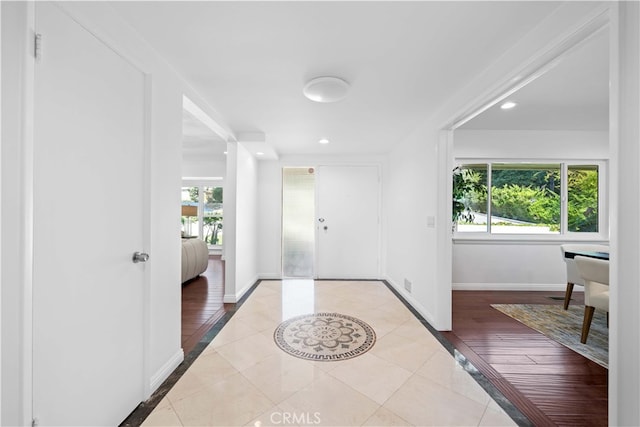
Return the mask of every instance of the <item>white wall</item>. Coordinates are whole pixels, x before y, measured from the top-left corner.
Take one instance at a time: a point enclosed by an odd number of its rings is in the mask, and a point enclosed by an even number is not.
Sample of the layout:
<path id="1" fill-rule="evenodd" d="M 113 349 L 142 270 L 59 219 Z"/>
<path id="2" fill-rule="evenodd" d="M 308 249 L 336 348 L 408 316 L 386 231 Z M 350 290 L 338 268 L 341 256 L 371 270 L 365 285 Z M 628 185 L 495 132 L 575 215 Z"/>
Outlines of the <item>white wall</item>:
<path id="1" fill-rule="evenodd" d="M 237 192 L 237 177 L 238 171 L 237 159 L 238 145 L 234 142 L 227 142 L 226 170 L 226 177 L 224 185 L 224 236 L 223 257 L 225 260 L 224 272 L 225 276 L 224 285 L 224 294 L 223 299 L 225 303 L 233 303 L 237 301 L 236 288 L 236 232 Z"/>
<path id="2" fill-rule="evenodd" d="M 475 243 L 454 243 L 452 283 L 454 290 L 564 290 L 566 286 L 566 269 L 558 243 L 520 242 L 497 244 Z M 581 286 L 575 291 L 582 291 Z"/>
<path id="3" fill-rule="evenodd" d="M 182 98 L 185 93 L 212 117 L 217 118 L 218 114 L 197 95 L 106 3 L 86 2 L 72 2 L 63 5 L 80 23 L 148 74 L 150 79 L 149 116 L 149 211 L 148 228 L 145 232 L 150 258 L 147 269 L 146 293 L 149 303 L 145 316 L 150 333 L 146 338 L 147 358 L 142 376 L 148 394 L 160 384 L 182 360 L 180 317 L 180 200 L 181 174 Z M 29 111 L 22 108 L 31 102 L 25 65 L 30 63 L 29 39 L 33 33 L 33 16 L 26 12 L 34 6 L 25 2 L 2 3 L 2 102 L 2 230 L 2 404 L 2 425 L 21 425 L 31 423 L 30 380 L 30 336 L 25 322 L 30 318 L 30 280 L 28 266 L 30 261 L 29 194 Z"/>
<path id="4" fill-rule="evenodd" d="M 406 138 L 389 156 L 389 175 L 386 183 L 385 192 L 388 197 L 384 204 L 388 214 L 387 245 L 387 261 L 386 278 L 433 325 L 439 325 L 437 314 L 439 310 L 447 308 L 439 305 L 437 282 L 437 274 L 439 259 L 437 229 L 428 225 L 428 217 L 437 217 L 438 174 L 439 166 L 437 148 L 438 130 L 428 125 L 423 125 Z M 408 293 L 404 289 L 405 278 L 412 283 L 412 292 Z"/>
<path id="5" fill-rule="evenodd" d="M 236 190 L 237 194 L 236 201 L 236 294 L 238 299 L 258 280 L 257 267 L 257 249 L 258 245 L 257 216 L 259 211 L 257 203 L 257 159 L 239 142 L 237 157 L 237 175 Z"/>
<path id="6" fill-rule="evenodd" d="M 640 364 L 640 311 L 640 289 L 638 285 L 640 274 L 640 173 L 637 166 L 640 161 L 640 7 L 639 2 L 621 2 L 618 18 L 620 24 L 619 31 L 615 35 L 619 37 L 620 47 L 618 61 L 613 74 L 620 77 L 618 82 L 614 79 L 612 87 L 615 93 L 619 82 L 619 97 L 615 96 L 611 103 L 611 110 L 620 114 L 619 127 L 614 128 L 611 135 L 620 139 L 612 146 L 614 163 L 612 169 L 614 178 L 611 187 L 613 198 L 612 240 L 613 244 L 612 267 L 610 271 L 612 288 L 610 306 L 611 313 L 610 334 L 609 409 L 609 425 L 640 426 Z"/>
<path id="7" fill-rule="evenodd" d="M 462 238 L 454 240 L 453 253 L 453 289 L 549 290 L 564 290 L 566 286 L 566 276 L 565 265 L 560 255 L 560 245 L 571 240 L 542 242 L 528 241 L 515 242 L 475 241 Z M 609 132 L 579 131 L 535 131 L 491 130 L 458 130 L 454 132 L 453 153 L 456 160 L 466 159 L 553 160 L 609 160 Z M 591 243 L 609 243 L 605 240 Z"/>
<path id="8" fill-rule="evenodd" d="M 257 219 L 259 214 L 258 199 L 258 163 L 254 156 L 240 143 L 228 143 L 227 166 L 227 177 L 225 183 L 225 238 L 224 251 L 226 260 L 225 265 L 225 286 L 224 303 L 236 303 L 252 285 L 258 280 L 257 265 L 258 246 L 259 238 L 257 228 Z"/>
<path id="9" fill-rule="evenodd" d="M 604 160 L 609 158 L 609 135 L 607 131 L 582 131 L 512 130 L 454 130 L 453 154 L 454 158 L 503 159 L 587 159 Z"/>
<path id="10" fill-rule="evenodd" d="M 282 218 L 281 214 L 282 194 L 282 167 L 280 162 L 276 160 L 259 161 L 258 168 L 258 199 L 259 213 L 257 217 L 258 239 L 258 263 L 257 268 L 261 279 L 279 279 L 281 275 L 281 242 Z M 307 163 L 300 166 L 309 166 Z"/>
<path id="11" fill-rule="evenodd" d="M 278 160 L 263 160 L 258 163 L 258 187 L 257 192 L 259 213 L 257 218 L 258 272 L 260 278 L 269 279 L 281 278 L 281 237 L 282 215 L 282 167 L 315 167 L 323 165 L 378 165 L 381 169 L 381 174 L 384 181 L 387 165 L 386 157 L 377 155 L 360 156 L 304 155 L 306 156 L 284 156 Z M 383 248 L 381 264 L 383 272 L 385 263 L 385 252 Z M 383 211 L 382 216 L 382 230 L 384 227 L 385 215 Z M 381 246 L 385 248 L 385 240 L 382 238 Z M 384 203 L 384 189 L 382 197 Z"/>
<path id="12" fill-rule="evenodd" d="M 201 157 L 196 159 L 185 157 L 183 155 L 182 166 L 182 177 L 197 177 L 201 178 L 206 177 L 210 178 L 213 177 L 220 177 L 224 178 L 226 175 L 226 159 L 219 159 L 211 157 Z"/>
<path id="13" fill-rule="evenodd" d="M 151 145 L 150 198 L 150 264 L 149 285 L 151 337 L 150 335 L 148 378 L 150 391 L 154 391 L 183 359 L 181 344 L 181 287 L 177 284 L 181 283 L 180 209 L 181 171 L 179 160 L 181 149 L 180 141 L 182 134 L 182 93 L 179 83 L 173 76 L 167 75 L 162 78 L 157 72 L 153 90 L 153 117 Z"/>

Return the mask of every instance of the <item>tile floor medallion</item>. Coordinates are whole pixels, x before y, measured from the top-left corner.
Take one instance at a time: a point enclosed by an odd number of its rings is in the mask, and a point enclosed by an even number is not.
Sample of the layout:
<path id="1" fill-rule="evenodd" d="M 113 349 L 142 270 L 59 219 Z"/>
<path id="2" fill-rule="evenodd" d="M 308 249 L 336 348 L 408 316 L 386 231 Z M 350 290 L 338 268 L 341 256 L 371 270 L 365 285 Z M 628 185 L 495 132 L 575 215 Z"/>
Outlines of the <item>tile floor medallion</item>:
<path id="1" fill-rule="evenodd" d="M 350 359 L 362 355 L 372 348 L 376 340 L 376 336 L 373 328 L 361 320 L 353 317 L 337 313 L 329 313 L 322 312 L 297 316 L 279 324 L 274 333 L 274 339 L 279 348 L 291 355 L 303 359 L 315 361 L 337 361 Z"/>

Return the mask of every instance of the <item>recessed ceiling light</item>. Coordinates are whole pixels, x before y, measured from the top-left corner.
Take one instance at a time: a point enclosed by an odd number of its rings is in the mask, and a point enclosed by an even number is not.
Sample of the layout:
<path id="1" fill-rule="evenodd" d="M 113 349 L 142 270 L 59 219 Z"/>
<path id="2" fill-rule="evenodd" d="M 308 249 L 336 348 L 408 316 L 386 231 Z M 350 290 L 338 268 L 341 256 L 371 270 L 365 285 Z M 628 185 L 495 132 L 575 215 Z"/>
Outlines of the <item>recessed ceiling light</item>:
<path id="1" fill-rule="evenodd" d="M 340 78 L 329 76 L 318 77 L 307 82 L 303 89 L 303 94 L 309 99 L 316 102 L 327 103 L 340 101 L 346 97 L 350 84 Z"/>
<path id="2" fill-rule="evenodd" d="M 256 155 L 260 156 L 264 155 L 264 152 L 256 152 Z"/>
<path id="3" fill-rule="evenodd" d="M 323 144 L 327 144 L 331 141 L 327 140 L 329 139 L 323 138 L 319 140 L 318 143 Z"/>
<path id="4" fill-rule="evenodd" d="M 518 104 L 512 101 L 505 101 L 500 107 L 501 109 L 506 110 L 514 108 Z"/>

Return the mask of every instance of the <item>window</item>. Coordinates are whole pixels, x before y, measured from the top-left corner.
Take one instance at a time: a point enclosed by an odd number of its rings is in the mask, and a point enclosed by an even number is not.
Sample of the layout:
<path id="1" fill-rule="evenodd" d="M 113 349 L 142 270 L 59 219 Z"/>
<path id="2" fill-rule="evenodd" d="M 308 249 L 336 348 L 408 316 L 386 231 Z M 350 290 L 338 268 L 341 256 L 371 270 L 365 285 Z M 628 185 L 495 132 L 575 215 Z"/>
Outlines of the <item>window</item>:
<path id="1" fill-rule="evenodd" d="M 182 232 L 183 236 L 188 237 L 193 236 L 198 238 L 201 234 L 199 233 L 200 229 L 198 219 L 200 214 L 199 203 L 199 187 L 182 187 L 182 199 L 181 214 Z"/>
<path id="2" fill-rule="evenodd" d="M 491 232 L 506 234 L 558 234 L 560 229 L 560 194 L 561 184 L 559 164 L 514 164 L 496 163 L 491 165 Z"/>
<path id="3" fill-rule="evenodd" d="M 599 198 L 599 169 L 597 165 L 572 165 L 568 167 L 567 176 L 568 183 L 567 186 L 568 195 L 567 199 L 568 221 L 568 232 L 599 232 L 599 216 L 598 212 Z"/>
<path id="4" fill-rule="evenodd" d="M 223 234 L 222 230 L 223 222 L 223 187 L 206 187 L 202 187 L 204 197 L 203 198 L 204 209 L 203 214 L 203 233 L 204 239 L 208 244 L 216 246 L 223 244 Z"/>
<path id="5" fill-rule="evenodd" d="M 204 184 L 182 187 L 182 232 L 183 236 L 195 237 L 200 238 L 210 245 L 219 246 L 223 245 L 223 188 Z"/>
<path id="6" fill-rule="evenodd" d="M 459 166 L 454 170 L 453 177 L 453 220 L 457 227 L 457 230 L 463 232 L 487 232 L 487 187 L 486 187 L 488 172 L 488 168 L 486 164 L 467 164 Z"/>
<path id="7" fill-rule="evenodd" d="M 458 233 L 520 234 L 557 235 L 572 233 L 597 233 L 601 228 L 600 208 L 602 187 L 601 173 L 602 162 L 579 164 L 571 162 L 529 163 L 498 162 L 482 163 L 469 162 L 455 167 L 453 175 L 453 220 Z"/>

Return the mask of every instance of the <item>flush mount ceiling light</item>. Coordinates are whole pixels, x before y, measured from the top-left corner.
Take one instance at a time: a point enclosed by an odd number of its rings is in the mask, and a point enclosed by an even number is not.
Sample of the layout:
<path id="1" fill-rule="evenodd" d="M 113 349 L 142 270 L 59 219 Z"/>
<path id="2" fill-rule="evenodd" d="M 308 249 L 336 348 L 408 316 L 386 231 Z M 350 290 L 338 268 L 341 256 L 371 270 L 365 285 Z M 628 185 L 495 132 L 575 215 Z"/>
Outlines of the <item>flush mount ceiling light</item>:
<path id="1" fill-rule="evenodd" d="M 327 140 L 329 139 L 323 138 L 319 140 L 318 143 L 323 144 L 327 144 L 331 141 Z"/>
<path id="2" fill-rule="evenodd" d="M 512 101 L 505 101 L 500 107 L 501 109 L 506 110 L 514 108 L 518 104 Z"/>
<path id="3" fill-rule="evenodd" d="M 345 81 L 336 77 L 327 76 L 323 77 L 318 77 L 311 80 L 304 86 L 303 91 L 304 95 L 309 99 L 316 102 L 327 103 L 340 101 L 346 97 L 350 85 Z"/>

